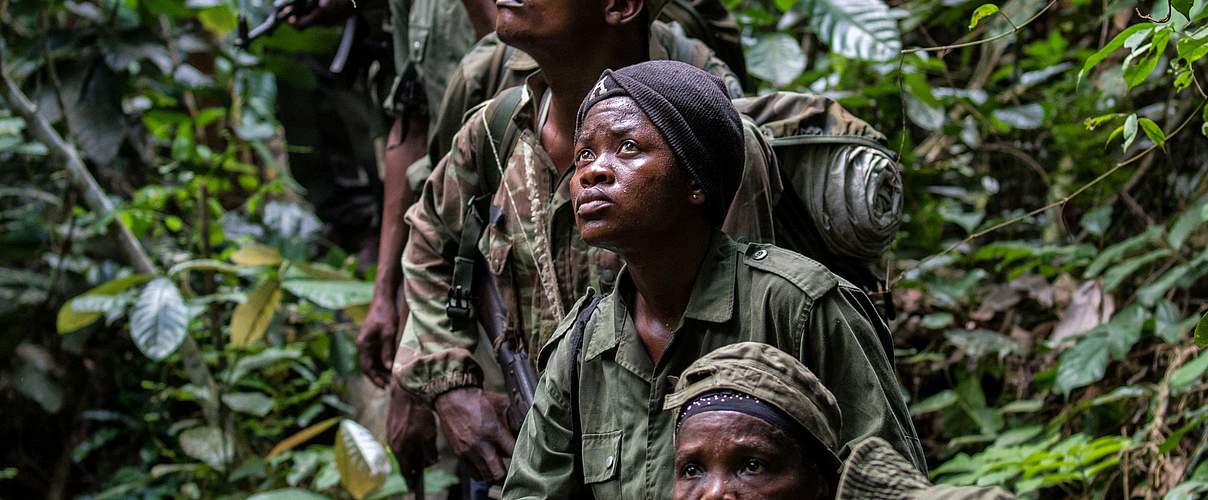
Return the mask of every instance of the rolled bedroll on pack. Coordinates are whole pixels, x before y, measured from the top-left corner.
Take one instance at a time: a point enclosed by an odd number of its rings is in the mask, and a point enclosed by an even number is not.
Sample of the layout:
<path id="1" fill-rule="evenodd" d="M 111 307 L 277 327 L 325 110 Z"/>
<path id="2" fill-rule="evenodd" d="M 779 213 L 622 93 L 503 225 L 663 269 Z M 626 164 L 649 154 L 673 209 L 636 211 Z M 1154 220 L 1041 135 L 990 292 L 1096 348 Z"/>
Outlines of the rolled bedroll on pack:
<path id="1" fill-rule="evenodd" d="M 876 288 L 876 279 L 869 268 L 894 241 L 901 217 L 902 187 L 900 167 L 883 134 L 853 115 L 832 99 L 817 95 L 788 92 L 777 92 L 763 96 L 737 99 L 733 101 L 738 111 L 757 125 L 776 156 L 776 163 L 784 188 L 775 207 L 776 241 L 779 246 L 795 250 L 827 265 L 837 273 L 865 288 Z"/>

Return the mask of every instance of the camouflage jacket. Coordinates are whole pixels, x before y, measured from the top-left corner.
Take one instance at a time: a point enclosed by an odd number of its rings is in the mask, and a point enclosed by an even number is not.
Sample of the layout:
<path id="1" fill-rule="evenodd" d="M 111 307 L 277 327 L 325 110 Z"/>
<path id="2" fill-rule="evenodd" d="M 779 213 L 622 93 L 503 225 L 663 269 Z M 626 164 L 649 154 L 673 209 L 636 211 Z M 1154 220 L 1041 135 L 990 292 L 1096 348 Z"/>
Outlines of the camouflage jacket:
<path id="1" fill-rule="evenodd" d="M 923 451 L 898 388 L 888 330 L 863 292 L 806 257 L 770 245 L 738 243 L 718 232 L 698 273 L 687 307 L 669 345 L 657 363 L 653 363 L 637 333 L 632 316 L 633 284 L 622 269 L 615 292 L 602 299 L 586 325 L 578 353 L 566 338 L 577 312 L 560 325 L 552 343 L 544 348 L 539 359 L 548 364 L 537 387 L 534 404 L 520 431 L 503 498 L 580 498 L 589 489 L 597 499 L 670 498 L 674 482 L 674 412 L 664 411 L 664 398 L 673 391 L 682 372 L 695 361 L 722 346 L 747 341 L 769 344 L 796 357 L 833 393 L 843 417 L 838 439 L 840 459 L 848 453 L 852 444 L 872 436 L 881 437 L 912 460 L 913 467 L 926 470 Z M 571 359 L 579 360 L 578 410 L 571 407 Z M 579 414 L 581 435 L 572 435 L 574 411 Z M 574 455 L 581 454 L 582 476 L 575 477 Z"/>
<path id="2" fill-rule="evenodd" d="M 610 252 L 588 247 L 579 237 L 570 202 L 569 171 L 562 177 L 540 144 L 535 125 L 539 98 L 546 89 L 541 77 L 529 77 L 514 121 L 520 132 L 508 158 L 501 158 L 504 175 L 491 203 L 504 213 L 498 224 L 487 227 L 478 244 L 498 282 L 517 343 L 533 354 L 548 339 L 568 306 L 590 286 L 609 290 L 620 264 Z M 411 233 L 401 262 L 406 279 L 404 291 L 411 310 L 394 364 L 395 377 L 401 386 L 429 401 L 452 388 L 482 385 L 482 367 L 472 358 L 479 338 L 453 329 L 444 309 L 468 200 L 480 194 L 476 157 L 485 138 L 484 113 L 481 109 L 466 120 L 449 151 L 423 184 L 420 199 L 405 215 Z M 724 228 L 744 237 L 770 241 L 770 210 L 771 180 L 761 154 L 753 173 L 732 206 L 742 207 Z M 729 75 L 724 65 L 709 57 L 700 57 L 714 74 Z M 748 144 L 758 144 L 756 128 L 748 127 Z M 651 45 L 651 55 L 655 57 L 667 54 L 659 45 Z M 518 51 L 518 62 L 529 58 Z"/>

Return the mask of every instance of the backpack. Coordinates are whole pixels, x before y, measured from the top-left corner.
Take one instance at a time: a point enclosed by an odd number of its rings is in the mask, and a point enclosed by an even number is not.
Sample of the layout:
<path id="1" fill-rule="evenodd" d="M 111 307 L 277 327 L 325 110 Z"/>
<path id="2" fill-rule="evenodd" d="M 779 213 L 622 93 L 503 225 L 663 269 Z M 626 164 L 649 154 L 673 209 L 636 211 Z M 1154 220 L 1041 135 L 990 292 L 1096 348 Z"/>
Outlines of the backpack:
<path id="1" fill-rule="evenodd" d="M 764 96 L 735 99 L 733 103 L 740 113 L 758 127 L 767 146 L 774 152 L 775 168 L 784 188 L 772 211 L 776 245 L 807 256 L 827 266 L 830 270 L 870 292 L 881 291 L 883 283 L 874 271 L 879 257 L 894 241 L 901 217 L 902 189 L 900 166 L 893 151 L 887 147 L 885 136 L 829 98 L 817 95 L 791 92 L 776 92 Z"/>

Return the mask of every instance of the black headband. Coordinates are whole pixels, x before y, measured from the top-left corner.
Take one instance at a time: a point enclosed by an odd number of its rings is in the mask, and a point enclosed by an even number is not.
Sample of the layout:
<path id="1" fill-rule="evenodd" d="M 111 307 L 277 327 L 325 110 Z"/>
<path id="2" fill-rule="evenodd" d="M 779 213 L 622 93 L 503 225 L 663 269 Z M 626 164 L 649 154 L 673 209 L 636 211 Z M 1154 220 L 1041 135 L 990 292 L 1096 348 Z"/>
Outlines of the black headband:
<path id="1" fill-rule="evenodd" d="M 677 435 L 684 421 L 691 416 L 712 411 L 732 411 L 749 415 L 760 419 L 790 435 L 797 436 L 802 430 L 796 421 L 779 409 L 753 396 L 733 391 L 718 391 L 703 394 L 685 404 L 676 423 Z"/>

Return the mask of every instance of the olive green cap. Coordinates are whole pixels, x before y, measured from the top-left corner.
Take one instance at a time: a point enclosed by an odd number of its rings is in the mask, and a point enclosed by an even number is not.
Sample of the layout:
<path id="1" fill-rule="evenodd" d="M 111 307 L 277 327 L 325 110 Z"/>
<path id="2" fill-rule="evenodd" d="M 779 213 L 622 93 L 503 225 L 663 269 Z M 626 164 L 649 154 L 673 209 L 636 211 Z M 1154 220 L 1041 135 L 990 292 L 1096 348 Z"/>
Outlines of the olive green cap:
<path id="1" fill-rule="evenodd" d="M 804 428 L 828 453 L 827 461 L 837 467 L 840 462 L 837 456 L 842 423 L 841 414 L 836 400 L 833 395 L 810 370 L 794 357 L 770 345 L 756 342 L 740 342 L 719 348 L 693 362 L 678 379 L 674 392 L 665 398 L 664 410 L 674 410 L 676 420 L 683 405 L 704 394 L 721 390 L 730 390 L 752 396 L 781 410 Z"/>
<path id="2" fill-rule="evenodd" d="M 836 495 L 837 500 L 987 500 L 1009 500 L 1017 498 L 1002 489 L 995 487 L 983 487 L 934 485 L 907 460 L 895 451 L 891 445 L 881 438 L 871 437 L 856 444 L 843 466 Z"/>

